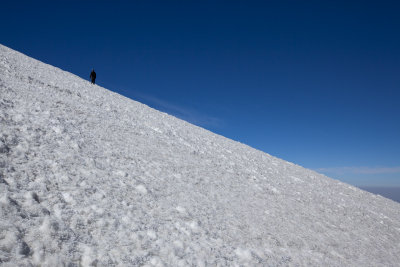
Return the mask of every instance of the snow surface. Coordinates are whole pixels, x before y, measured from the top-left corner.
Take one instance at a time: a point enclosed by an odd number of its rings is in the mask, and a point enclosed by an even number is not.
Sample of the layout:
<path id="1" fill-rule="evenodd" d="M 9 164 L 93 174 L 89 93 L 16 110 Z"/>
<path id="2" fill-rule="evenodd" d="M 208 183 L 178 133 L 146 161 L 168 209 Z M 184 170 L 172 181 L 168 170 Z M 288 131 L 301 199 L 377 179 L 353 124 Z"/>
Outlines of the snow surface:
<path id="1" fill-rule="evenodd" d="M 223 266 L 400 266 L 400 204 L 361 190 L 215 134 L 90 83 L 74 75 L 38 61 L 0 45 L 0 265 L 5 266 Z"/>

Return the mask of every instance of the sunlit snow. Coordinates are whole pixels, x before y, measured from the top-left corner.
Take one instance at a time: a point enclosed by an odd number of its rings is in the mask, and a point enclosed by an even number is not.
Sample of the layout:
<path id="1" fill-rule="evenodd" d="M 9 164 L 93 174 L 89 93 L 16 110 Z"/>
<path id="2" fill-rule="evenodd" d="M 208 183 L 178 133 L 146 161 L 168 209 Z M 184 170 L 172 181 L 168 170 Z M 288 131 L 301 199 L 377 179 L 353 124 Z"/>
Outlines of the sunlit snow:
<path id="1" fill-rule="evenodd" d="M 374 195 L 215 134 L 90 83 L 74 75 L 38 61 L 0 45 L 0 265 L 5 266 L 271 266 L 400 266 L 400 204 L 382 197 Z"/>

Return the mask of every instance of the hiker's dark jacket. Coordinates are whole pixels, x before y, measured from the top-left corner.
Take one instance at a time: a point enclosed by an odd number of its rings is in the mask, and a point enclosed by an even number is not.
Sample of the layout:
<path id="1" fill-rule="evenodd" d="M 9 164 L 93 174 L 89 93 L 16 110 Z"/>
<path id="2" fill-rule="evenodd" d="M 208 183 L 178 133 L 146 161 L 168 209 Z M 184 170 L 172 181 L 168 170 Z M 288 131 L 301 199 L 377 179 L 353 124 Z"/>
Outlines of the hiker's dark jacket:
<path id="1" fill-rule="evenodd" d="M 92 80 L 96 79 L 96 74 L 93 70 L 90 75 L 90 77 Z"/>

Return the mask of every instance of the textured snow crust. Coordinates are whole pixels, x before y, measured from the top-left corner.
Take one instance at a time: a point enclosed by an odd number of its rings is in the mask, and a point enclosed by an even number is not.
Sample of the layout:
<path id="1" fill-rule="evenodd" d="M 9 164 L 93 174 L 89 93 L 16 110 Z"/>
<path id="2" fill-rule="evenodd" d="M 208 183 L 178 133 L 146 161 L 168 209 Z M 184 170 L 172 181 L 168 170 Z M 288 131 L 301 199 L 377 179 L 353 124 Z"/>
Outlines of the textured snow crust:
<path id="1" fill-rule="evenodd" d="M 400 204 L 382 197 L 374 195 L 215 134 L 90 83 L 74 75 L 38 61 L 0 45 L 0 266 L 255 266 L 400 266 Z"/>

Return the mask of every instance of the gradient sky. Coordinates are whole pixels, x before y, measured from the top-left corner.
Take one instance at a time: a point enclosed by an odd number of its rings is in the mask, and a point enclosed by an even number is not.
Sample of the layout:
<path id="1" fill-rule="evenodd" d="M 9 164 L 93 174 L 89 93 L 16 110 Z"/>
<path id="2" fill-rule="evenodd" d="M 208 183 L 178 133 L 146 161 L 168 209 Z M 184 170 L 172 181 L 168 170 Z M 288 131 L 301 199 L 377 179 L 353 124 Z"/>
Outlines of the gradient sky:
<path id="1" fill-rule="evenodd" d="M 225 136 L 302 166 L 316 170 L 334 178 L 359 186 L 400 186 L 400 1 L 129 1 L 5 1 L 1 2 L 0 31 L 0 43 L 30 56 L 88 79 L 91 68 L 96 68 L 98 84 L 121 94 Z"/>

